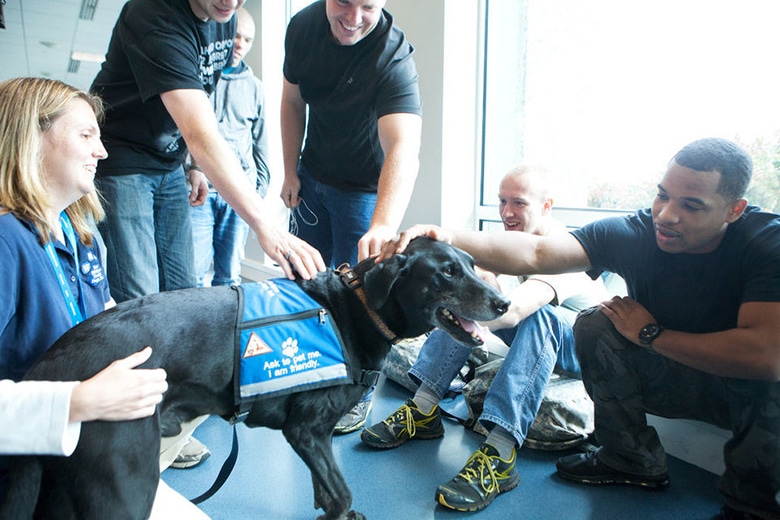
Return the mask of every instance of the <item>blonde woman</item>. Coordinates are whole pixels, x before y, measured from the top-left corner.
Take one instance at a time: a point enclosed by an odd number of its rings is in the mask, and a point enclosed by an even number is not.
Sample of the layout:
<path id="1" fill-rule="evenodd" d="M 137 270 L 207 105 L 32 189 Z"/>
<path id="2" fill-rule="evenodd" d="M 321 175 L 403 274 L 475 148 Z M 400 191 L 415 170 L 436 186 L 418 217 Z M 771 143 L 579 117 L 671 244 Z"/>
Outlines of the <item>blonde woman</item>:
<path id="1" fill-rule="evenodd" d="M 113 304 L 93 231 L 93 223 L 104 216 L 93 182 L 97 162 L 108 156 L 101 142 L 98 119 L 103 114 L 100 100 L 63 83 L 40 78 L 19 78 L 0 83 L 0 240 L 1 272 L 0 291 L 4 296 L 0 305 L 0 379 L 20 380 L 31 365 L 70 327 Z"/>
<path id="2" fill-rule="evenodd" d="M 4 453 L 40 453 L 68 455 L 76 448 L 81 420 L 128 420 L 151 415 L 168 387 L 164 369 L 133 369 L 148 359 L 152 351 L 148 348 L 112 364 L 90 380 L 81 383 L 19 382 L 33 363 L 71 326 L 113 305 L 92 226 L 104 216 L 93 182 L 97 163 L 108 155 L 100 140 L 99 122 L 104 110 L 99 99 L 59 81 L 40 78 L 19 78 L 0 82 L 0 257 L 4 258 L 0 266 L 0 332 L 0 420 L 4 425 L 0 450 Z M 160 486 L 182 506 L 195 511 L 189 517 L 205 516 L 164 485 Z M 4 496 L 7 464 L 0 456 L 0 497 Z"/>

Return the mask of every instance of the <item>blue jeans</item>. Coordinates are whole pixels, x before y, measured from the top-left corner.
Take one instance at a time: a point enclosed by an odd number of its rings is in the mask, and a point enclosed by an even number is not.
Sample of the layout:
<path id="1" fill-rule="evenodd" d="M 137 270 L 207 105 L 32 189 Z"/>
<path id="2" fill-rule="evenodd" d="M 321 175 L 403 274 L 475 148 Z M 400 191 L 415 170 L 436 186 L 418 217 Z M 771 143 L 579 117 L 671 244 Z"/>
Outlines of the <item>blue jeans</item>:
<path id="1" fill-rule="evenodd" d="M 244 250 L 248 233 L 248 226 L 218 193 L 211 190 L 204 205 L 191 208 L 195 268 L 197 285 L 202 286 L 213 260 L 213 276 L 210 286 L 228 285 L 236 285 L 240 283 L 241 262 L 244 256 Z"/>
<path id="2" fill-rule="evenodd" d="M 188 191 L 182 167 L 162 175 L 138 174 L 96 177 L 96 185 L 105 201 L 106 217 L 98 226 L 107 247 L 106 268 L 112 296 L 119 302 L 158 292 L 192 287 L 196 285 L 194 270 L 191 221 Z"/>
<path id="3" fill-rule="evenodd" d="M 507 356 L 501 365 L 485 397 L 483 411 L 479 419 L 489 431 L 495 425 L 499 425 L 512 434 L 521 447 L 540 407 L 548 381 L 556 365 L 568 372 L 579 374 L 580 370 L 576 356 L 572 327 L 576 316 L 575 312 L 558 306 L 546 305 L 513 328 L 499 330 L 494 333 L 511 347 Z M 448 334 L 436 329 L 426 340 L 416 362 L 408 372 L 412 378 L 427 385 L 440 399 L 444 397 L 450 385 L 468 358 L 472 349 L 455 342 Z"/>
<path id="4" fill-rule="evenodd" d="M 326 265 L 334 269 L 346 262 L 353 266 L 357 263 L 357 247 L 359 239 L 368 231 L 375 207 L 377 196 L 376 192 L 347 191 L 332 187 L 317 181 L 309 175 L 305 167 L 300 163 L 298 171 L 301 186 L 299 194 L 303 201 L 290 213 L 290 231 L 316 248 L 321 254 Z"/>

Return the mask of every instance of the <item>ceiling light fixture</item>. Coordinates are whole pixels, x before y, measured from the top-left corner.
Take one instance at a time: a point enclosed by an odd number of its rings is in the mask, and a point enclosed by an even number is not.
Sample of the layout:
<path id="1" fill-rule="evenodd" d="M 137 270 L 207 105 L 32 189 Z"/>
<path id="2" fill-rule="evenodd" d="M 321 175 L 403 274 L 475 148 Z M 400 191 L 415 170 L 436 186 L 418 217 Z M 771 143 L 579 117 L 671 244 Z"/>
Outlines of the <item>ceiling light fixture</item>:
<path id="1" fill-rule="evenodd" d="M 96 63 L 101 63 L 105 61 L 105 56 L 101 54 L 83 52 L 77 51 L 73 51 L 71 55 L 71 60 L 76 61 L 80 61 Z"/>

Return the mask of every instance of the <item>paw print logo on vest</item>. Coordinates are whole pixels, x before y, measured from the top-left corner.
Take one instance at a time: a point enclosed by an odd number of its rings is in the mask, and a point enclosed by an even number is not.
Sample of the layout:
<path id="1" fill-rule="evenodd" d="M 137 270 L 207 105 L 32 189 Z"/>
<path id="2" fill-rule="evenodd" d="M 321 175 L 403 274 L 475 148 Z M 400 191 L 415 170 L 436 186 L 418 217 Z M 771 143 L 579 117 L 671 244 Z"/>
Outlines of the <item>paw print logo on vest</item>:
<path id="1" fill-rule="evenodd" d="M 298 344 L 297 339 L 295 339 L 288 337 L 282 345 L 282 353 L 286 356 L 292 358 L 297 354 L 298 350 Z"/>

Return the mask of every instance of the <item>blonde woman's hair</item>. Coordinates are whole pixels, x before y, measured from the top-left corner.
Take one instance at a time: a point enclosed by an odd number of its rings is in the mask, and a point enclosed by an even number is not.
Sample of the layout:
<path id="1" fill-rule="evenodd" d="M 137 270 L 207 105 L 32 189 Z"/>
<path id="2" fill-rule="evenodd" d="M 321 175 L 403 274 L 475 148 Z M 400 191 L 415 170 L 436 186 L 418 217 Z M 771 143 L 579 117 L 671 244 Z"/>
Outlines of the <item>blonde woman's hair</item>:
<path id="1" fill-rule="evenodd" d="M 38 231 L 42 245 L 49 241 L 52 232 L 46 217 L 51 205 L 43 173 L 40 145 L 42 137 L 62 114 L 68 102 L 74 99 L 83 99 L 91 106 L 99 123 L 103 121 L 104 110 L 102 102 L 99 98 L 60 81 L 42 78 L 16 78 L 0 82 L 0 214 L 11 213 L 17 217 L 32 222 Z M 92 246 L 94 223 L 99 222 L 105 215 L 97 192 L 93 191 L 65 208 L 74 228 L 80 235 L 82 244 Z"/>

